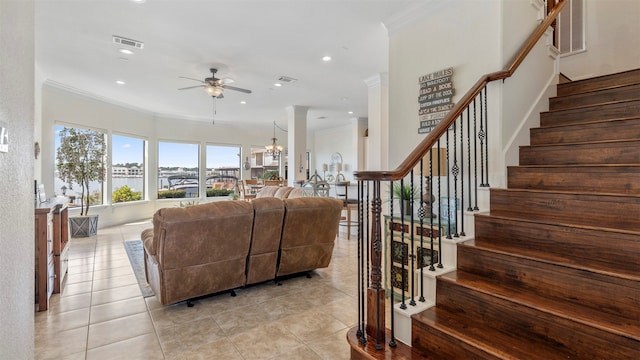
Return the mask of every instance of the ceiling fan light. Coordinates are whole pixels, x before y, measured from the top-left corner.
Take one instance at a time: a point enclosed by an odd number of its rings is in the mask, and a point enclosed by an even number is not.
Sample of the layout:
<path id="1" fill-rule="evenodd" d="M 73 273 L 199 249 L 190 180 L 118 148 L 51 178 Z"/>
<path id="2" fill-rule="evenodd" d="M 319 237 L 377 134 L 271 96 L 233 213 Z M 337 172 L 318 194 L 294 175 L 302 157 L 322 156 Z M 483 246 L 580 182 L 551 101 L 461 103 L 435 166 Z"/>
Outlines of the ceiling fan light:
<path id="1" fill-rule="evenodd" d="M 223 88 L 222 87 L 214 86 L 206 86 L 205 89 L 210 96 L 214 97 L 218 97 L 223 92 Z"/>

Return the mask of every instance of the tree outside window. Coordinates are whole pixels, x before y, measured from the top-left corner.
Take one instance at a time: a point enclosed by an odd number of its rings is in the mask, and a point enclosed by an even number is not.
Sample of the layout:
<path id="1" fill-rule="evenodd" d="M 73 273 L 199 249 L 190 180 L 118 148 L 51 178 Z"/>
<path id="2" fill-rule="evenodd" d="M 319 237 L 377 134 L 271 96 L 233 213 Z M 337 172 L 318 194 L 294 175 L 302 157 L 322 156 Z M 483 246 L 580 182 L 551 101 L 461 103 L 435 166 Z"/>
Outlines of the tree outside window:
<path id="1" fill-rule="evenodd" d="M 145 145 L 146 141 L 142 139 L 114 134 L 112 138 L 111 174 L 112 178 L 112 203 L 117 203 L 141 200 L 144 198 L 145 172 L 145 166 L 144 162 L 145 154 Z"/>

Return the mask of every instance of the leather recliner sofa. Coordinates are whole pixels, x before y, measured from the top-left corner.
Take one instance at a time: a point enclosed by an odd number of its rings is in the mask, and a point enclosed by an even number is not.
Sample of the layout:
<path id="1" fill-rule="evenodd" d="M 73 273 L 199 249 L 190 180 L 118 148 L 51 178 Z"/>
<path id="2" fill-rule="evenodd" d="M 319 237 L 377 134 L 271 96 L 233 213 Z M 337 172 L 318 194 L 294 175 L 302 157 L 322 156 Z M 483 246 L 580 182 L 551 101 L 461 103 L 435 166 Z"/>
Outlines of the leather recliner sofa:
<path id="1" fill-rule="evenodd" d="M 334 242 L 338 232 L 342 202 L 336 199 L 303 197 L 282 199 L 273 197 L 264 197 L 249 202 L 241 201 L 222 201 L 181 208 L 163 208 L 154 213 L 153 228 L 144 230 L 142 235 L 145 251 L 145 268 L 148 281 L 158 300 L 163 304 L 169 304 L 272 279 L 281 276 L 327 267 L 330 263 Z"/>

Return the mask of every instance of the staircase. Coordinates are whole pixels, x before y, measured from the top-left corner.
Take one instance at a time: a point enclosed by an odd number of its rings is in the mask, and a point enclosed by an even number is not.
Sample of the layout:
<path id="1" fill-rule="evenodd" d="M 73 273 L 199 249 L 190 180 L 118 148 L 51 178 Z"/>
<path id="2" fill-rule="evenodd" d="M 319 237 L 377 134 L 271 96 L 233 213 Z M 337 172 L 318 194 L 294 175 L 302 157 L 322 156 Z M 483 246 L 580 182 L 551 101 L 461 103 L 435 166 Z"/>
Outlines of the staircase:
<path id="1" fill-rule="evenodd" d="M 622 73 L 558 85 L 558 96 L 550 100 L 550 111 L 541 114 L 541 127 L 531 130 L 531 145 L 520 148 L 520 166 L 508 167 L 508 189 L 491 189 L 490 215 L 475 215 L 475 240 L 458 245 L 458 270 L 437 278 L 436 306 L 412 317 L 412 351 L 434 359 L 640 359 L 640 69 Z"/>

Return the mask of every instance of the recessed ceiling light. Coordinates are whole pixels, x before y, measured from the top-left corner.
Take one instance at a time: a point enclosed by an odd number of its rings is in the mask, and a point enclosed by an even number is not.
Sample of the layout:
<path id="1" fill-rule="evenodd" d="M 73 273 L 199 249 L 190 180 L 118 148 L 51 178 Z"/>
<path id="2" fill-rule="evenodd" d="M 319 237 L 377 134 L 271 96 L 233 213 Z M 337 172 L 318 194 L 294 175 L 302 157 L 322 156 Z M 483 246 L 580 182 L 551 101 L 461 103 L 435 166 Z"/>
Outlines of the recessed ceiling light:
<path id="1" fill-rule="evenodd" d="M 353 114 L 353 111 L 348 111 L 348 114 Z"/>
<path id="2" fill-rule="evenodd" d="M 243 100 L 244 101 L 240 101 L 240 104 L 246 104 L 247 102 Z"/>
<path id="3" fill-rule="evenodd" d="M 130 50 L 126 49 L 119 49 L 119 53 L 120 52 L 124 54 L 130 55 L 134 54 L 134 52 Z"/>
<path id="4" fill-rule="evenodd" d="M 127 84 L 125 82 L 121 80 L 117 80 L 116 83 L 119 85 L 123 85 Z"/>
<path id="5" fill-rule="evenodd" d="M 280 87 L 283 85 L 280 83 L 274 83 L 273 85 L 276 87 Z"/>
<path id="6" fill-rule="evenodd" d="M 137 3 L 144 3 L 147 1 L 145 0 L 131 0 L 132 2 Z"/>
<path id="7" fill-rule="evenodd" d="M 332 60 L 331 56 L 323 56 L 322 59 L 323 61 L 327 62 Z"/>

